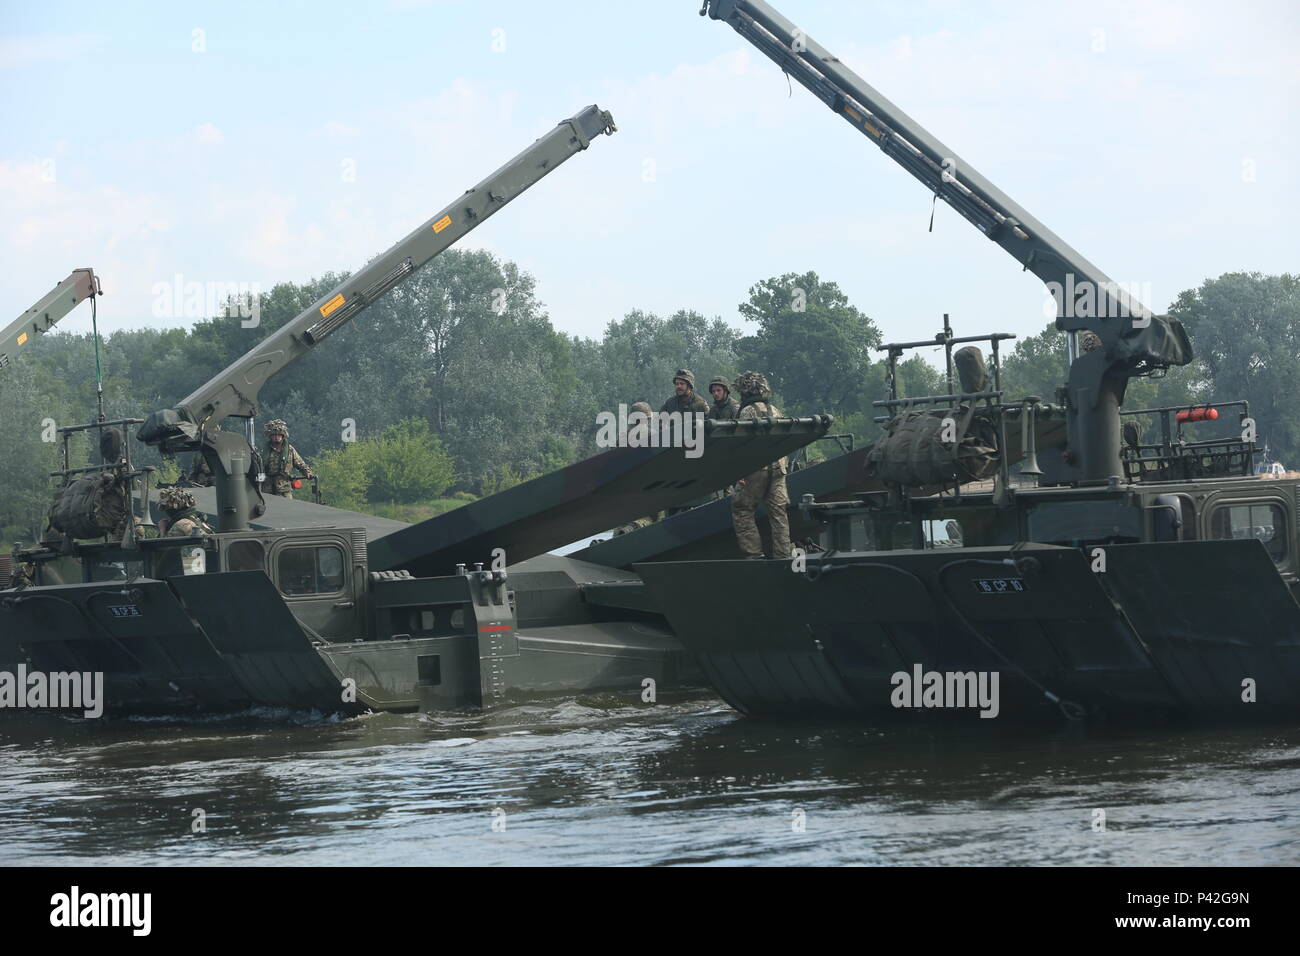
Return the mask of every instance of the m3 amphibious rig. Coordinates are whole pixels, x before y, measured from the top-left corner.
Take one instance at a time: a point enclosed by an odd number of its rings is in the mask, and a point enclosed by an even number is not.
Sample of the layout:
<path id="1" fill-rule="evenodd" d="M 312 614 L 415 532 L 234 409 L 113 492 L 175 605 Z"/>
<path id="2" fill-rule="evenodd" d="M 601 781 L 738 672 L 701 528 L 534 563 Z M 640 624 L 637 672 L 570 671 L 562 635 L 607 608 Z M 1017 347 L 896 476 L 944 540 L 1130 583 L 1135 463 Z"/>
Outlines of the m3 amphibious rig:
<path id="1" fill-rule="evenodd" d="M 947 327 L 931 341 L 885 345 L 891 362 L 909 348 L 943 346 L 948 356 L 948 394 L 901 400 L 894 393 L 878 402 L 887 435 L 862 456 L 862 474 L 879 488 L 844 501 L 818 501 L 808 493 L 798 506 L 805 523 L 820 528 L 820 549 L 795 562 L 681 561 L 634 564 L 681 642 L 695 653 L 713 685 L 733 707 L 750 714 L 848 713 L 883 719 L 974 717 L 976 710 L 939 694 L 899 693 L 904 684 L 972 691 L 976 676 L 1000 676 L 1000 717 L 1013 720 L 1101 717 L 1239 720 L 1295 719 L 1300 713 L 1300 481 L 1253 471 L 1254 427 L 1245 403 L 1120 411 L 1127 382 L 1192 361 L 1192 349 L 1180 322 L 1152 314 L 938 140 L 762 0 L 708 0 L 702 12 L 729 24 L 1046 284 L 1058 303 L 1057 327 L 1067 335 L 1068 379 L 1051 404 L 1032 396 L 1012 400 L 1001 387 L 996 335 L 956 339 Z M 1220 411 L 1237 413 L 1232 434 L 1197 439 L 1190 433 L 1215 421 Z M 992 377 L 977 346 L 951 352 L 962 341 L 992 345 Z M 1144 442 L 1136 421 L 1154 416 L 1158 440 Z M 745 594 L 723 605 L 718 594 Z"/>

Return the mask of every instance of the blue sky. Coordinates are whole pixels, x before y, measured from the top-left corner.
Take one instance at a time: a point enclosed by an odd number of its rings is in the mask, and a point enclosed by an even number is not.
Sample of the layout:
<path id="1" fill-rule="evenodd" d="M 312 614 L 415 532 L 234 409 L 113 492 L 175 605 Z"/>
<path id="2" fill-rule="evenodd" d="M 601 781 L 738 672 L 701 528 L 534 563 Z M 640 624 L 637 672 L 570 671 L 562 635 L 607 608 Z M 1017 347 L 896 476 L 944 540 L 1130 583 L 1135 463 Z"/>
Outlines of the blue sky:
<path id="1" fill-rule="evenodd" d="M 94 266 L 106 287 L 99 312 L 105 328 L 188 322 L 152 314 L 157 282 L 298 282 L 330 270 L 353 269 L 397 240 L 561 119 L 594 102 L 613 112 L 620 131 L 569 162 L 464 241 L 515 261 L 532 273 L 557 329 L 592 336 L 634 307 L 665 314 L 688 307 L 741 324 L 735 309 L 757 279 L 809 268 L 834 281 L 893 339 L 930 335 L 949 311 L 959 331 L 1037 332 L 1045 322 L 1043 287 L 950 210 L 941 207 L 929 234 L 930 198 L 923 188 L 771 64 L 724 24 L 698 17 L 699 0 L 409 3 L 0 3 L 0 302 L 13 318 L 76 266 Z M 1300 5 L 1291 2 L 881 3 L 780 0 L 778 8 L 1116 280 L 1144 285 L 1156 310 L 1207 277 L 1234 270 L 1297 271 L 1295 223 L 1300 216 Z M 62 327 L 86 329 L 90 316 L 78 310 Z"/>

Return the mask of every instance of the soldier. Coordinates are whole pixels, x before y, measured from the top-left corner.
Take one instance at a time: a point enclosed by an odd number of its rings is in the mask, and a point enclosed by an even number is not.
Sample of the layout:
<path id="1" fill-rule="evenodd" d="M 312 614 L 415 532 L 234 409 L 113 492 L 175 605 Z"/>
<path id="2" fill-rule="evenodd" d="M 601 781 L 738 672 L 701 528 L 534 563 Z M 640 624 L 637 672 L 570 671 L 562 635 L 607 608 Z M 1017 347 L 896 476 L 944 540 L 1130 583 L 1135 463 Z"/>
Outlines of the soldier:
<path id="1" fill-rule="evenodd" d="M 288 429 L 285 421 L 277 419 L 267 423 L 265 427 L 269 447 L 265 459 L 265 470 L 266 478 L 263 490 L 279 496 L 293 498 L 292 490 L 293 470 L 298 470 L 309 480 L 314 477 L 308 466 L 293 446 L 288 443 Z"/>
<path id="2" fill-rule="evenodd" d="M 29 563 L 25 565 L 18 565 L 13 568 L 8 589 L 22 589 L 33 585 L 35 577 L 35 569 L 33 564 Z"/>
<path id="3" fill-rule="evenodd" d="M 166 514 L 165 522 L 160 525 L 164 537 L 193 536 L 217 533 L 196 509 L 196 502 L 190 491 L 173 486 L 161 489 L 159 496 L 160 505 Z"/>
<path id="4" fill-rule="evenodd" d="M 36 573 L 36 567 L 34 562 L 20 562 L 17 555 L 23 546 L 21 542 L 16 542 L 13 551 L 13 565 L 11 570 L 10 581 L 6 588 L 15 589 L 25 588 L 34 584 Z"/>
<path id="5" fill-rule="evenodd" d="M 694 387 L 695 381 L 693 373 L 687 369 L 678 369 L 673 378 L 675 394 L 668 399 L 661 408 L 661 412 L 677 412 L 690 413 L 699 412 L 708 413 L 709 405 L 699 396 L 695 394 Z"/>
<path id="6" fill-rule="evenodd" d="M 707 418 L 713 420 L 731 420 L 736 418 L 739 410 L 739 403 L 730 394 L 730 384 L 725 377 L 717 376 L 710 382 L 709 391 L 714 401 L 708 413 Z"/>
<path id="7" fill-rule="evenodd" d="M 648 429 L 652 430 L 657 427 L 654 413 L 649 403 L 640 400 L 629 407 L 629 424 L 632 414 L 638 413 L 644 416 L 644 420 Z M 627 432 L 631 431 L 631 424 Z"/>
<path id="8" fill-rule="evenodd" d="M 787 559 L 792 556 L 787 509 L 789 499 L 786 483 L 787 463 L 784 457 L 738 481 L 732 499 L 733 524 L 742 556 L 747 559 L 759 559 L 763 557 L 761 540 L 755 515 L 758 504 L 765 502 L 768 509 L 773 557 Z M 764 376 L 754 371 L 746 371 L 740 375 L 734 386 L 741 397 L 740 408 L 737 416 L 739 420 L 773 417 L 780 417 L 780 411 L 769 402 L 770 390 Z"/>

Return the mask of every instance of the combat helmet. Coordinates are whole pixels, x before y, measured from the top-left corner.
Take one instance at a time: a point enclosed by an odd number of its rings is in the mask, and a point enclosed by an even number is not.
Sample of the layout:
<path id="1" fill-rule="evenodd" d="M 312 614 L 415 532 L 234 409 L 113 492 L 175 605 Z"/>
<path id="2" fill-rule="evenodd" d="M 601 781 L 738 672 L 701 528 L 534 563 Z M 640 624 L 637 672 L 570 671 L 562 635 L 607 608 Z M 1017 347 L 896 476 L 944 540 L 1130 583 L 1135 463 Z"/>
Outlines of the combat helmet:
<path id="1" fill-rule="evenodd" d="M 752 396 L 763 398 L 770 396 L 770 388 L 764 375 L 755 371 L 745 371 L 739 375 L 734 384 L 735 390 L 743 396 Z"/>
<path id="2" fill-rule="evenodd" d="M 679 379 L 686 381 L 693 391 L 695 387 L 695 378 L 692 371 L 688 369 L 678 369 L 673 377 L 674 384 Z"/>
<path id="3" fill-rule="evenodd" d="M 272 435 L 279 434 L 283 436 L 287 439 L 288 435 L 288 429 L 287 422 L 281 419 L 275 419 L 267 422 L 264 428 L 266 436 L 269 439 Z"/>
<path id="4" fill-rule="evenodd" d="M 648 416 L 653 414 L 653 409 L 649 404 L 643 401 L 640 401 L 633 404 L 630 408 L 630 412 L 638 412 Z"/>
<path id="5" fill-rule="evenodd" d="M 180 511 L 197 507 L 195 499 L 189 491 L 179 487 L 167 487 L 160 490 L 159 499 L 161 507 L 167 511 Z"/>
<path id="6" fill-rule="evenodd" d="M 732 384 L 725 376 L 716 376 L 709 382 L 709 391 L 715 386 L 722 386 L 729 394 L 732 388 Z"/>

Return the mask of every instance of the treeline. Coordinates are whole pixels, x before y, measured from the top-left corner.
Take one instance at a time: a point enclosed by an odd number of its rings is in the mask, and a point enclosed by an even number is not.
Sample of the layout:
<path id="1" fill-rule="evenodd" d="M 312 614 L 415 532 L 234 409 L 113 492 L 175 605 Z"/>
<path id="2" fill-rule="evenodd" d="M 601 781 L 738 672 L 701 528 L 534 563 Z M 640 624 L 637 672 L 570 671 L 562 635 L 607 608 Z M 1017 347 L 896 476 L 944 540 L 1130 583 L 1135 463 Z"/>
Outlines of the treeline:
<path id="1" fill-rule="evenodd" d="M 679 366 L 693 369 L 702 395 L 710 378 L 753 368 L 767 373 L 777 404 L 790 415 L 832 411 L 841 430 L 864 442 L 878 435 L 871 403 L 886 391 L 880 330 L 838 287 L 810 272 L 759 280 L 740 309 L 744 330 L 686 309 L 665 317 L 634 310 L 610 322 L 599 340 L 570 336 L 555 330 L 528 274 L 486 252 L 449 250 L 262 389 L 260 422 L 279 417 L 289 421 L 291 441 L 321 475 L 327 502 L 369 510 L 487 494 L 595 453 L 596 413 L 644 399 L 657 408 L 672 391 L 671 377 Z M 1230 274 L 1181 295 L 1171 311 L 1188 325 L 1199 360 L 1158 380 L 1139 380 L 1130 387 L 1127 407 L 1246 397 L 1272 452 L 1290 465 L 1300 460 L 1293 394 L 1300 385 L 1300 320 L 1295 277 Z M 58 466 L 56 446 L 44 440 L 50 423 L 89 422 L 95 410 L 94 345 L 90 336 L 54 333 L 35 342 L 0 375 L 0 483 L 0 527 L 10 538 L 38 532 L 48 506 L 47 473 Z M 144 329 L 111 333 L 101 344 L 107 417 L 143 417 L 151 410 L 173 406 L 342 280 L 327 274 L 308 284 L 280 284 L 261 296 L 258 326 L 246 329 L 238 316 L 202 320 L 189 329 Z M 1004 387 L 1013 395 L 1036 393 L 1051 401 L 1065 371 L 1063 337 L 1050 329 L 1018 343 L 1005 360 Z M 916 355 L 899 366 L 900 391 L 909 396 L 942 390 L 942 374 Z M 174 477 L 176 466 L 134 441 L 133 455 Z M 74 465 L 92 461 L 84 440 L 74 449 Z"/>

